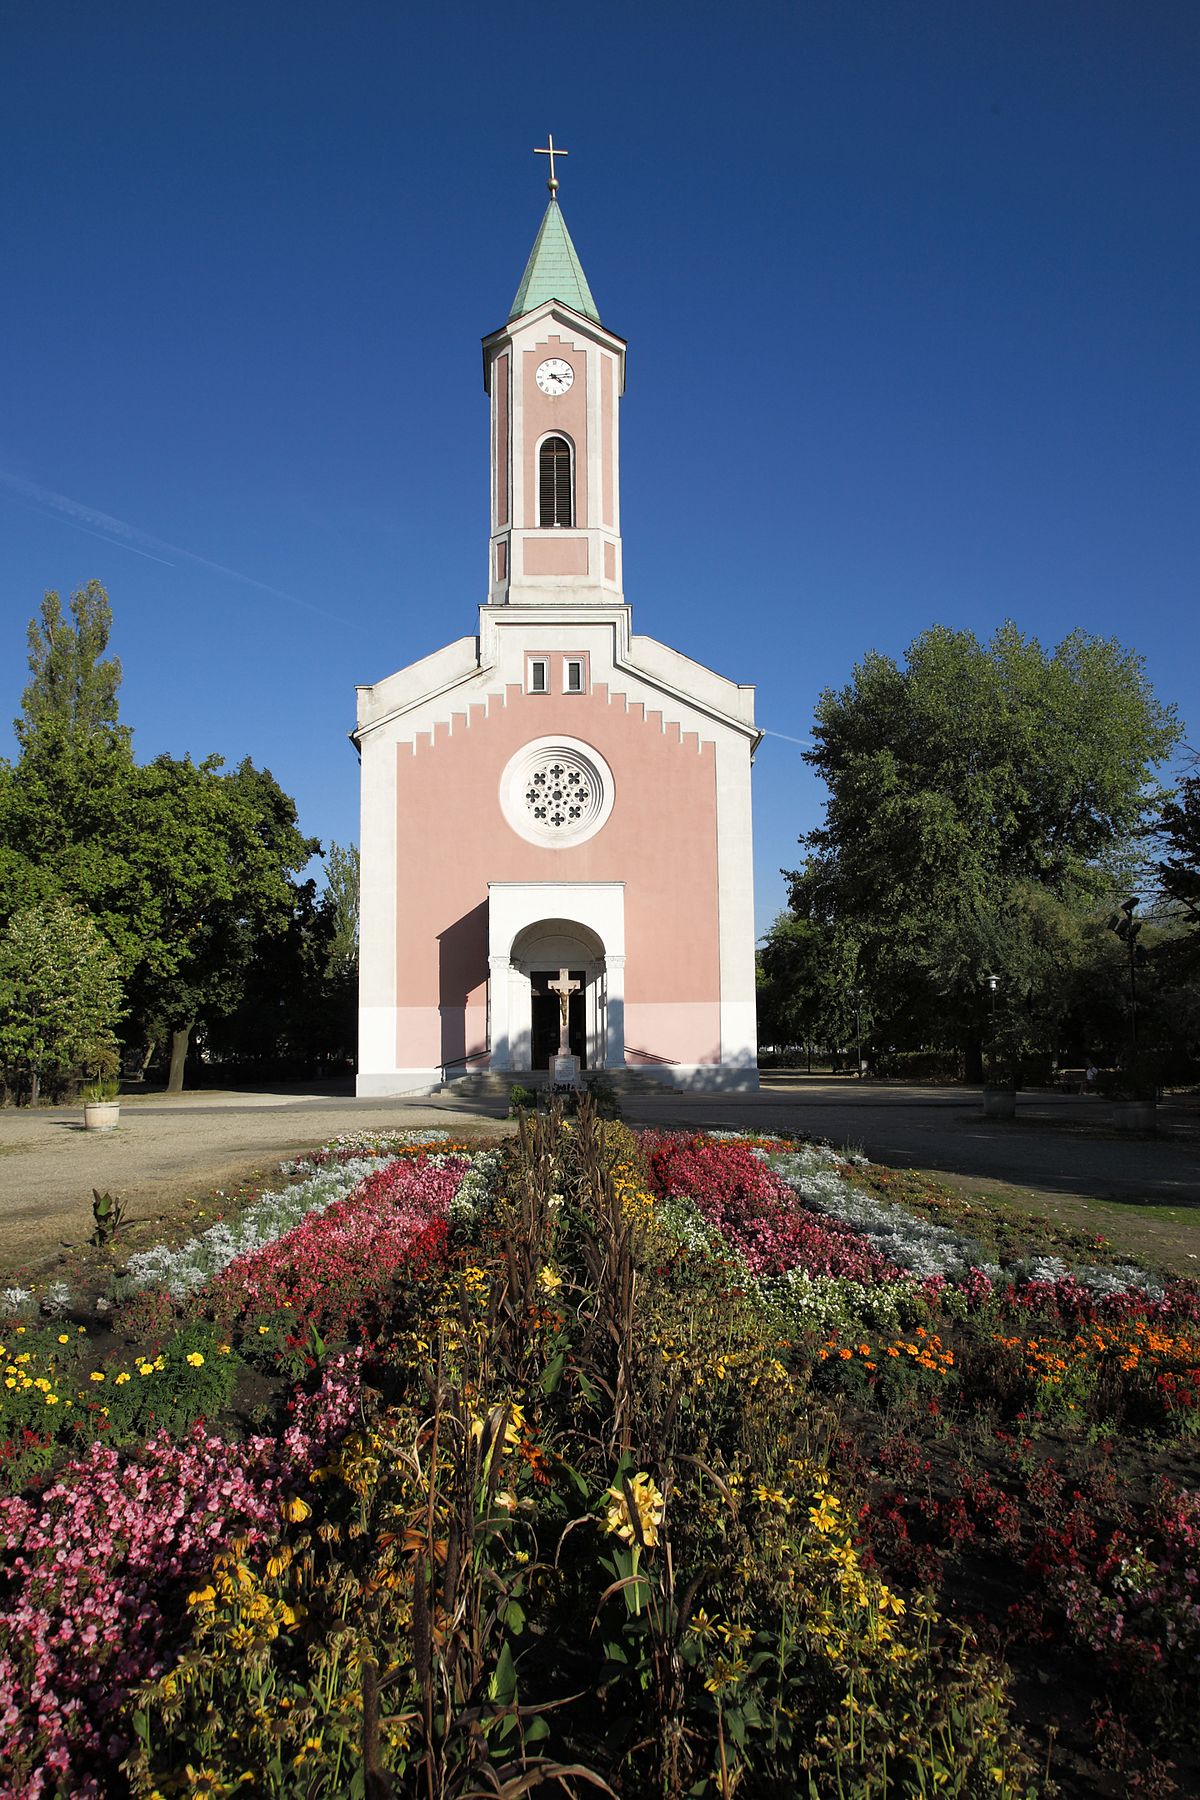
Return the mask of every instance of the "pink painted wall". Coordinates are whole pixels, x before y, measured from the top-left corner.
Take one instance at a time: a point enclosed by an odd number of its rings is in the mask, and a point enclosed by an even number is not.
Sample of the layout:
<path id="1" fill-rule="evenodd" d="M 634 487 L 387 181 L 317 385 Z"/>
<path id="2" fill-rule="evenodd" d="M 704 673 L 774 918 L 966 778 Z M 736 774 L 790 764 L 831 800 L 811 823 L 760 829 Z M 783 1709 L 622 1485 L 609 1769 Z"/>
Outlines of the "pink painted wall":
<path id="1" fill-rule="evenodd" d="M 716 1062 L 720 1054 L 715 748 L 615 694 L 602 683 L 585 695 L 526 695 L 515 685 L 418 738 L 416 746 L 397 746 L 397 949 L 398 1067 L 432 1067 L 482 1046 L 488 969 L 488 881 L 625 881 L 626 938 L 626 1043 L 679 1062 Z M 611 767 L 617 792 L 612 814 L 601 832 L 583 844 L 556 850 L 529 844 L 506 823 L 499 802 L 500 776 L 511 756 L 531 739 L 560 733 L 595 746 Z"/>
<path id="2" fill-rule="evenodd" d="M 549 433 L 566 435 L 574 444 L 575 488 L 575 522 L 580 529 L 590 524 L 586 476 L 588 461 L 586 402 L 587 354 L 564 345 L 559 335 L 551 335 L 544 344 L 523 353 L 522 386 L 524 457 L 524 522 L 527 527 L 537 527 L 537 456 L 539 440 Z M 574 383 L 566 395 L 548 396 L 537 387 L 535 372 L 541 362 L 552 355 L 569 362 L 574 371 Z"/>
<path id="3" fill-rule="evenodd" d="M 522 541 L 523 573 L 528 576 L 563 576 L 586 575 L 588 571 L 588 539 L 555 532 L 543 538 L 527 538 Z"/>

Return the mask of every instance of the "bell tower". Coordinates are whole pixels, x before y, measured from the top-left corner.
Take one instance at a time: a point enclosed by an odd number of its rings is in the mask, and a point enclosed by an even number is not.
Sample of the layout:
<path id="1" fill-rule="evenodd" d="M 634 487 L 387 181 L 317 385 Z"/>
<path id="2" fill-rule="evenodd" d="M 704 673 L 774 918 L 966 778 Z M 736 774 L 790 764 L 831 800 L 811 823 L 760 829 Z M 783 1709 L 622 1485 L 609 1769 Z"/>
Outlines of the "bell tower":
<path id="1" fill-rule="evenodd" d="M 484 384 L 490 399 L 491 488 L 488 606 L 623 604 L 619 495 L 619 402 L 624 390 L 625 342 L 604 328 L 558 203 L 554 159 L 568 153 L 554 148 L 552 136 L 545 152 L 550 157 L 550 198 L 505 326 L 483 340 Z"/>

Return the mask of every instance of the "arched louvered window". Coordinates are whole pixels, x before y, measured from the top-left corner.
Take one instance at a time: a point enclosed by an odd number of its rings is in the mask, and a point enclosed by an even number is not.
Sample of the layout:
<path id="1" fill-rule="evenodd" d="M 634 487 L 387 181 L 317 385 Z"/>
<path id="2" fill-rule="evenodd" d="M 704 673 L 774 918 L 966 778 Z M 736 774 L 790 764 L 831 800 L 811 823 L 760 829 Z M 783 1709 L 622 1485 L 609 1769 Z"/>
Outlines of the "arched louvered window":
<path id="1" fill-rule="evenodd" d="M 549 436 L 541 445 L 539 461 L 539 523 L 541 527 L 560 526 L 572 527 L 574 523 L 572 465 L 571 445 L 562 436 Z"/>

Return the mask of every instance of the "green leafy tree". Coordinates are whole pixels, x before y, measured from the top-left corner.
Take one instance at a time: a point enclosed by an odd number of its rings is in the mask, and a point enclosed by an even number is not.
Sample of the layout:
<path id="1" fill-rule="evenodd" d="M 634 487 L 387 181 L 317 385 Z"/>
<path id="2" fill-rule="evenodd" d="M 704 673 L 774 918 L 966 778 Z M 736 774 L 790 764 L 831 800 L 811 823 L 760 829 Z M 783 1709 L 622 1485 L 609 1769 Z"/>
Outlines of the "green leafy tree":
<path id="1" fill-rule="evenodd" d="M 295 806 L 270 774 L 247 761 L 227 773 L 219 757 L 196 763 L 164 756 L 139 767 L 125 744 L 98 740 L 74 745 L 51 733 L 28 746 L 16 770 L 0 780 L 0 861 L 23 905 L 56 893 L 83 904 L 98 921 L 119 957 L 131 1008 L 130 1031 L 148 1042 L 167 1039 L 171 1046 L 171 1084 L 180 1086 L 193 1026 L 236 1008 L 261 940 L 286 929 L 298 902 L 294 878 L 318 847 L 298 829 Z"/>
<path id="2" fill-rule="evenodd" d="M 170 1091 L 181 1088 L 191 1032 L 199 1021 L 231 1012 L 239 1001 L 259 940 L 286 930 L 298 900 L 294 877 L 320 846 L 299 831 L 295 806 L 269 773 L 246 760 L 226 774 L 218 756 L 197 764 L 164 756 L 135 772 L 132 814 L 125 817 L 118 847 L 124 854 L 121 919 L 133 939 L 130 998 L 147 1030 L 166 1030 L 171 1039 Z"/>
<path id="3" fill-rule="evenodd" d="M 1034 929 L 1048 942 L 1067 929 L 1051 903 L 1084 917 L 1118 886 L 1164 795 L 1151 776 L 1179 739 L 1174 711 L 1155 700 L 1140 658 L 1115 643 L 1075 631 L 1050 654 L 1008 622 L 983 646 L 969 633 L 934 627 L 911 644 L 903 667 L 874 652 L 856 668 L 849 686 L 820 696 L 809 760 L 829 789 L 825 823 L 802 840 L 809 853 L 803 867 L 788 874 L 794 916 L 849 931 L 859 943 L 863 978 L 875 1001 L 877 1028 L 896 1044 L 944 1049 L 978 1046 L 986 1028 L 981 976 L 997 972 L 1029 1020 L 1055 1008 L 1058 971 L 1048 950 L 1041 965 L 1054 981 L 1039 988 L 1025 934 Z"/>
<path id="4" fill-rule="evenodd" d="M 115 1027 L 124 1009 L 117 956 L 93 921 L 80 909 L 57 897 L 13 914 L 0 938 L 0 1056 L 7 1085 L 25 1090 L 35 1104 L 45 1079 L 83 1067 L 94 1073 L 116 1068 Z"/>
<path id="5" fill-rule="evenodd" d="M 1175 1052 L 1169 1060 L 1178 1079 L 1194 1078 L 1200 1069 L 1200 773 L 1193 773 L 1181 780 L 1175 793 L 1164 806 L 1159 832 L 1159 845 L 1164 854 L 1156 869 L 1162 901 L 1157 913 L 1164 935 L 1149 946 L 1150 972 L 1157 985 L 1158 1019 L 1162 1038 Z"/>
<path id="6" fill-rule="evenodd" d="M 59 594 L 51 589 L 43 598 L 39 618 L 31 621 L 28 631 L 30 680 L 22 695 L 22 715 L 14 726 L 23 747 L 39 735 L 56 732 L 72 743 L 94 736 L 118 732 L 118 690 L 122 675 L 119 659 L 105 657 L 112 625 L 112 613 L 106 590 L 96 579 L 70 597 L 71 623 L 64 618 Z"/>
<path id="7" fill-rule="evenodd" d="M 334 981 L 353 981 L 357 979 L 359 951 L 360 881 L 360 858 L 357 846 L 341 846 L 332 841 L 325 857 L 326 887 L 321 903 L 329 922 L 329 941 L 326 972 Z"/>
<path id="8" fill-rule="evenodd" d="M 1178 916 L 1185 930 L 1194 940 L 1193 947 L 1200 952 L 1200 776 L 1199 772 L 1183 779 L 1175 793 L 1164 805 L 1159 830 L 1160 841 L 1166 853 L 1158 868 L 1161 889 L 1168 905 Z"/>
<path id="9" fill-rule="evenodd" d="M 852 936 L 833 924 L 782 913 L 765 935 L 759 957 L 759 1041 L 785 1046 L 807 1044 L 837 1049 L 854 1042 L 858 1025 L 870 1015 L 859 977 L 858 946 Z M 862 995 L 856 1016 L 854 994 Z"/>
<path id="10" fill-rule="evenodd" d="M 300 899 L 294 878 L 320 846 L 299 831 L 295 806 L 271 775 L 247 760 L 227 772 L 219 756 L 198 763 L 163 755 L 146 765 L 134 763 L 130 733 L 116 724 L 120 663 L 104 657 L 112 617 L 104 590 L 95 582 L 71 599 L 73 626 L 64 623 L 57 595 L 48 595 L 30 630 L 30 678 L 17 728 L 23 751 L 16 769 L 0 764 L 0 916 L 60 896 L 85 906 L 116 951 L 128 991 L 132 1032 L 171 1044 L 171 1088 L 181 1087 L 193 1027 L 236 1009 L 263 941 L 287 930 Z"/>

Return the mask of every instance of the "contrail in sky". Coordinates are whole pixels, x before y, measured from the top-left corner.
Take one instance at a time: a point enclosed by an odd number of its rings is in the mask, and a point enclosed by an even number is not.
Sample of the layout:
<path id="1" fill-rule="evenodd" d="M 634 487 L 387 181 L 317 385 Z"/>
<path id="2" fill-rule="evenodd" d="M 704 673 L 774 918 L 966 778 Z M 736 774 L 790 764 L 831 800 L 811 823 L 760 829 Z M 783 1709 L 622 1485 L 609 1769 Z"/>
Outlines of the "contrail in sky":
<path id="1" fill-rule="evenodd" d="M 812 739 L 800 739 L 759 726 L 758 730 L 764 735 L 774 737 L 798 745 L 803 748 L 812 748 Z"/>
<path id="2" fill-rule="evenodd" d="M 277 587 L 181 547 L 171 544 L 124 521 L 19 476 L 0 470 L 0 484 L 39 510 L 57 515 L 73 527 L 107 542 L 172 567 L 177 565 L 170 558 L 180 558 L 221 575 L 250 586 L 319 616 L 344 625 L 349 621 Z"/>

